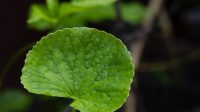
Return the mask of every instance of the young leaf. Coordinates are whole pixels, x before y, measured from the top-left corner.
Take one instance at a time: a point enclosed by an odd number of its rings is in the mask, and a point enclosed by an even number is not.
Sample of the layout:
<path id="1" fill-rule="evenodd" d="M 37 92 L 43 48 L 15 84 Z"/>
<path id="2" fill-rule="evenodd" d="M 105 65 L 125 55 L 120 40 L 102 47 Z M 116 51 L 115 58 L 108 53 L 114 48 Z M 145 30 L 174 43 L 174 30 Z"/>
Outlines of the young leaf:
<path id="1" fill-rule="evenodd" d="M 79 9 L 77 6 L 73 6 L 74 8 L 69 9 L 71 10 L 76 9 L 73 14 L 74 15 L 66 16 L 61 17 L 58 22 L 55 26 L 55 29 L 62 29 L 67 27 L 82 26 L 86 26 L 86 23 L 91 22 L 91 23 L 100 22 L 106 20 L 115 20 L 116 18 L 116 12 L 113 6 L 114 5 L 107 5 L 105 6 L 91 7 L 91 8 L 75 12 L 75 11 Z M 121 3 L 122 19 L 123 17 L 124 21 L 135 24 L 137 24 L 141 23 L 142 20 L 146 13 L 145 10 L 146 10 L 142 4 L 135 2 L 127 4 L 128 3 Z M 62 10 L 63 12 L 68 10 Z M 69 5 L 68 7 L 70 7 Z M 64 15 L 63 13 L 62 15 Z M 78 8 L 75 8 L 76 7 Z M 68 13 L 69 15 L 69 12 Z"/>
<path id="2" fill-rule="evenodd" d="M 126 3 L 121 4 L 122 14 L 123 19 L 128 22 L 135 24 L 137 24 L 141 23 L 143 19 L 146 14 L 146 10 L 144 6 L 140 3 L 136 2 L 132 2 L 134 3 L 124 4 Z"/>
<path id="3" fill-rule="evenodd" d="M 119 108 L 125 101 L 128 96 L 129 91 L 133 76 L 133 66 L 131 56 L 130 54 L 120 40 L 108 33 L 91 28 L 81 27 L 83 28 L 75 28 L 60 30 L 50 34 L 41 39 L 33 48 L 27 55 L 24 66 L 22 70 L 22 74 L 21 81 L 25 88 L 30 92 L 38 94 L 61 97 L 70 98 L 75 101 L 70 105 L 81 112 L 111 112 Z"/>
<path id="4" fill-rule="evenodd" d="M 29 27 L 42 31 L 43 30 L 51 30 L 62 29 L 68 27 L 77 27 L 84 26 L 89 22 L 98 22 L 106 20 L 112 20 L 116 19 L 116 12 L 114 6 L 111 4 L 103 6 L 97 6 L 89 7 L 82 5 L 84 6 L 79 6 L 71 4 L 72 3 L 64 2 L 59 4 L 57 0 L 46 0 L 46 5 L 36 4 L 32 5 L 29 15 L 28 23 Z M 127 4 L 123 3 L 119 4 L 121 5 L 122 18 L 127 22 L 135 24 L 139 24 L 142 20 L 145 14 L 145 10 L 144 6 L 139 3 L 135 2 Z"/>
<path id="5" fill-rule="evenodd" d="M 49 11 L 50 13 L 51 11 L 51 15 L 57 16 L 56 15 L 58 12 L 59 5 L 59 1 L 57 0 L 46 0 L 47 7 Z"/>
<path id="6" fill-rule="evenodd" d="M 67 2 L 64 2 L 60 4 L 59 11 L 59 16 L 60 18 L 67 15 L 68 16 L 70 16 L 74 14 L 75 13 L 81 12 L 87 9 L 90 9 L 87 7 L 82 7 L 73 5 Z"/>
<path id="7" fill-rule="evenodd" d="M 31 6 L 29 13 L 28 22 L 27 20 L 29 27 L 34 28 L 38 30 L 46 30 L 52 27 L 52 23 L 53 24 L 57 22 L 57 19 L 52 17 L 51 15 L 50 17 L 50 13 L 47 8 L 43 5 L 37 4 L 35 4 Z"/>
<path id="8" fill-rule="evenodd" d="M 86 26 L 86 23 L 91 22 L 99 22 L 105 20 L 114 20 L 115 18 L 115 12 L 112 5 L 107 5 L 109 6 L 92 7 L 88 9 L 83 10 L 75 13 L 72 15 L 68 16 L 64 16 L 61 18 L 59 20 L 55 27 L 57 28 L 55 29 L 62 29 L 68 27 L 72 27 L 77 26 L 75 27 L 79 26 L 78 27 L 82 26 Z"/>
<path id="9" fill-rule="evenodd" d="M 80 6 L 101 6 L 111 4 L 117 0 L 72 0 L 72 4 Z"/>

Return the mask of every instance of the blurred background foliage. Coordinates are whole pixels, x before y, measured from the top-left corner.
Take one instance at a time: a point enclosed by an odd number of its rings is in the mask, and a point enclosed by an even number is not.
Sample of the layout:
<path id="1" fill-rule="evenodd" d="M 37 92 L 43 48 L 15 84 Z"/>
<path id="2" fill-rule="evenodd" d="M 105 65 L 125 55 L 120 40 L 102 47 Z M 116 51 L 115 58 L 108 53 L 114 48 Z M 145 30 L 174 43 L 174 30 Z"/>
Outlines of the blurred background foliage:
<path id="1" fill-rule="evenodd" d="M 73 0 L 76 2 L 61 2 L 60 4 L 58 0 L 46 0 L 46 4 L 33 4 L 30 9 L 29 14 L 28 23 L 29 27 L 38 30 L 42 31 L 45 30 L 53 30 L 62 29 L 68 27 L 74 27 L 85 26 L 89 22 L 100 22 L 106 20 L 115 20 L 117 16 L 116 15 L 115 9 L 113 4 L 99 5 L 99 1 L 100 0 L 95 0 L 90 4 L 92 5 L 87 5 L 91 2 L 88 0 L 87 4 L 85 4 L 79 1 L 82 1 L 80 0 Z M 120 9 L 122 13 L 122 18 L 127 22 L 135 24 L 139 24 L 142 20 L 145 14 L 145 8 L 141 3 L 137 2 L 132 2 L 130 3 L 120 3 Z M 104 3 L 109 1 L 109 0 L 101 1 L 100 2 Z M 81 5 L 76 5 L 78 4 L 83 4 Z M 96 3 L 97 2 L 96 6 L 94 3 Z"/>
<path id="2" fill-rule="evenodd" d="M 199 70 L 200 60 L 200 37 L 200 18 L 200 0 L 111 0 L 27 0 L 19 1 L 2 1 L 0 5 L 1 16 L 0 21 L 1 22 L 0 54 L 0 112 L 68 112 L 70 108 L 66 106 L 72 102 L 70 99 L 56 98 L 31 94 L 24 90 L 20 82 L 21 70 L 25 57 L 26 52 L 43 36 L 50 32 L 68 27 L 75 27 L 84 26 L 97 28 L 113 34 L 123 41 L 130 51 L 132 51 L 132 46 L 139 44 L 137 40 L 145 38 L 146 42 L 141 45 L 144 47 L 139 49 L 142 53 L 137 60 L 137 52 L 132 52 L 134 61 L 140 60 L 137 66 L 135 77 L 131 93 L 134 97 L 132 98 L 135 103 L 127 104 L 117 111 L 118 112 L 149 112 L 200 112 L 200 74 Z M 163 1 L 156 16 L 151 13 L 159 6 L 159 1 Z"/>
<path id="3" fill-rule="evenodd" d="M 4 91 L 0 93 L 0 112 L 21 112 L 26 111 L 29 106 L 30 106 L 31 102 L 31 97 L 22 92 L 18 90 L 13 89 L 9 89 L 9 90 Z"/>

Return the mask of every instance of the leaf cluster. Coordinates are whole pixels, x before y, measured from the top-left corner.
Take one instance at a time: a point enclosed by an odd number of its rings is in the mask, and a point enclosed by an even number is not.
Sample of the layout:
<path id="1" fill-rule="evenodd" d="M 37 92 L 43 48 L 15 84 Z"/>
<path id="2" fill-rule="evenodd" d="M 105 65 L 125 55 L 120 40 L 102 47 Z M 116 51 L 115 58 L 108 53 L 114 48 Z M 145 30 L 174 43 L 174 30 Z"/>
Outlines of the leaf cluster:
<path id="1" fill-rule="evenodd" d="M 62 29 L 68 27 L 75 27 L 86 26 L 87 23 L 90 22 L 94 23 L 106 20 L 115 20 L 116 18 L 116 14 L 115 9 L 113 3 L 116 0 L 92 0 L 92 3 L 91 0 L 73 0 L 70 2 L 59 2 L 59 0 L 46 0 L 46 4 L 33 4 L 30 9 L 27 23 L 28 23 L 29 27 L 40 31 L 49 30 L 53 30 Z M 133 23 L 135 24 L 140 23 L 145 14 L 145 10 L 144 6 L 139 3 L 134 2 L 132 3 L 127 4 L 125 3 L 121 3 L 121 7 L 122 17 L 126 22 Z"/>

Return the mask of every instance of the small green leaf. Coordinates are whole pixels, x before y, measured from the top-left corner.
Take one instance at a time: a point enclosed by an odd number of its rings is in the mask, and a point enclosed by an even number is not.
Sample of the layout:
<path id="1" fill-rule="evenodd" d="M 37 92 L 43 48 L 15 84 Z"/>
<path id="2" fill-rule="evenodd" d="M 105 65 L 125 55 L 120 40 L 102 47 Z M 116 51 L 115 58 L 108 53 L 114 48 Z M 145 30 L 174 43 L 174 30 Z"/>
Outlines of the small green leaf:
<path id="1" fill-rule="evenodd" d="M 117 0 L 72 0 L 72 4 L 80 6 L 101 6 L 111 4 Z"/>
<path id="2" fill-rule="evenodd" d="M 27 111 L 25 110 L 29 107 L 27 106 L 30 106 L 31 100 L 31 98 L 22 92 L 17 90 L 5 90 L 7 91 L 0 92 L 0 112 L 22 112 Z"/>
<path id="3" fill-rule="evenodd" d="M 146 14 L 146 9 L 142 4 L 137 2 L 132 2 L 134 3 L 124 4 L 126 3 L 121 4 L 122 14 L 124 20 L 131 23 L 136 24 L 142 23 L 141 22 Z"/>
<path id="4" fill-rule="evenodd" d="M 57 16 L 56 15 L 58 12 L 59 5 L 59 1 L 57 0 L 46 0 L 47 7 L 48 9 L 51 13 L 51 15 Z"/>
<path id="5" fill-rule="evenodd" d="M 105 6 L 101 6 L 93 7 L 86 9 L 80 11 L 72 14 L 69 16 L 64 16 L 61 18 L 59 20 L 55 27 L 57 27 L 54 29 L 62 29 L 67 27 L 71 27 L 78 26 L 78 27 L 82 26 L 86 26 L 86 23 L 93 23 L 100 22 L 106 20 L 115 20 L 116 18 L 116 13 L 115 9 L 113 5 L 107 5 Z M 140 24 L 143 19 L 146 13 L 146 10 L 142 4 L 135 2 L 127 4 L 128 3 L 121 3 L 120 5 L 121 7 L 122 17 L 124 20 L 124 21 L 135 24 Z M 74 8 L 70 9 L 68 10 L 71 10 L 78 9 L 80 8 Z M 76 7 L 72 5 L 71 7 Z M 64 11 L 66 10 L 61 10 Z M 70 7 L 69 5 L 68 7 Z"/>
<path id="6" fill-rule="evenodd" d="M 57 31 L 46 36 L 39 41 L 27 55 L 24 66 L 22 70 L 22 74 L 21 81 L 25 88 L 30 92 L 38 94 L 61 97 L 70 98 L 75 101 L 70 105 L 81 112 L 111 112 L 119 108 L 125 101 L 128 96 L 129 91 L 133 76 L 133 66 L 131 56 L 127 49 L 120 40 L 108 33 L 91 28 L 81 27 L 83 28 L 69 28 L 62 30 Z"/>
<path id="7" fill-rule="evenodd" d="M 62 29 L 68 27 L 72 27 L 77 26 L 75 27 L 79 26 L 78 27 L 82 26 L 86 26 L 86 23 L 91 22 L 99 22 L 105 20 L 114 20 L 115 18 L 115 11 L 113 10 L 113 6 L 111 5 L 107 5 L 109 6 L 104 6 L 92 7 L 88 9 L 85 9 L 81 11 L 77 12 L 72 15 L 68 16 L 69 15 L 63 16 L 63 17 L 59 19 L 58 23 L 56 25 L 56 29 Z"/>
<path id="8" fill-rule="evenodd" d="M 28 23 L 29 27 L 40 31 L 45 30 L 51 30 L 62 29 L 68 27 L 76 27 L 85 26 L 89 22 L 100 22 L 106 20 L 115 20 L 116 18 L 116 12 L 114 6 L 111 4 L 103 6 L 95 6 L 91 7 L 83 6 L 79 6 L 71 4 L 72 3 L 65 2 L 58 4 L 57 2 L 59 1 L 55 0 L 46 0 L 46 5 L 36 4 L 32 5 L 29 15 Z M 120 4 L 121 8 L 122 16 L 124 20 L 125 21 L 130 23 L 137 24 L 141 23 L 142 20 L 145 15 L 146 10 L 142 4 L 135 2 L 127 4 L 123 3 Z"/>
<path id="9" fill-rule="evenodd" d="M 89 8 L 85 7 L 76 6 L 66 2 L 62 3 L 61 2 L 59 9 L 59 18 L 60 18 L 64 16 L 71 16 L 75 13 L 81 12 L 86 10 L 87 9 Z"/>
<path id="10" fill-rule="evenodd" d="M 50 13 L 47 8 L 43 5 L 37 4 L 35 4 L 31 6 L 29 13 L 28 22 L 27 20 L 29 27 L 39 30 L 46 30 L 52 27 L 52 23 L 53 24 L 57 22 L 57 19 L 52 17 L 50 14 Z"/>

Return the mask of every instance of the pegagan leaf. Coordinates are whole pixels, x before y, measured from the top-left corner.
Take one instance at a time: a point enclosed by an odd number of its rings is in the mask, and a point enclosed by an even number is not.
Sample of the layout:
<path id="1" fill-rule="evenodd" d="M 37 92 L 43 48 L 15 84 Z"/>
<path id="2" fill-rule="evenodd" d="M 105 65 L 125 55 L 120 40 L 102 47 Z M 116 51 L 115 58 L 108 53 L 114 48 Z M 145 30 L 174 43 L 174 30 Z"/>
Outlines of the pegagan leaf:
<path id="1" fill-rule="evenodd" d="M 113 5 L 105 5 L 107 6 L 91 7 L 92 8 L 82 10 L 78 12 L 78 11 L 72 15 L 68 16 L 64 16 L 61 18 L 59 20 L 55 27 L 55 29 L 62 29 L 68 27 L 72 27 L 76 26 L 77 27 L 84 26 L 88 25 L 85 23 L 95 23 L 100 22 L 106 20 L 115 20 L 116 18 L 116 12 Z M 120 6 L 121 4 L 122 17 L 126 22 L 136 24 L 140 24 L 144 17 L 146 13 L 146 9 L 145 8 L 142 4 L 135 2 L 127 4 L 128 3 L 121 3 Z M 69 10 L 71 10 L 74 12 L 79 9 L 77 6 L 70 6 L 73 8 Z M 62 10 L 63 12 L 68 10 L 66 9 L 67 10 Z M 69 6 L 68 6 L 69 8 L 71 7 Z M 64 15 L 63 13 L 62 15 Z"/>
<path id="2" fill-rule="evenodd" d="M 28 23 L 29 27 L 38 30 L 42 31 L 45 30 L 53 30 L 62 29 L 68 27 L 68 28 L 73 27 L 87 26 L 87 23 L 91 23 L 100 22 L 106 20 L 115 20 L 116 18 L 116 12 L 114 7 L 112 4 L 100 6 L 93 6 L 91 7 L 74 5 L 70 3 L 66 2 L 58 3 L 58 0 L 46 0 L 46 5 L 42 4 L 35 4 L 31 6 L 29 14 Z M 142 20 L 145 15 L 146 10 L 142 4 L 135 2 L 133 2 L 128 4 L 124 3 L 119 4 L 121 7 L 122 17 L 125 21 L 130 23 L 137 24 L 141 23 Z"/>
<path id="3" fill-rule="evenodd" d="M 91 28 L 81 27 L 83 28 L 69 28 L 52 33 L 46 36 L 39 41 L 27 55 L 24 66 L 22 72 L 21 82 L 28 91 L 33 93 L 61 97 L 70 98 L 75 101 L 70 105 L 81 112 L 111 112 L 119 108 L 125 101 L 128 96 L 129 91 L 133 76 L 133 67 L 132 60 L 130 54 L 120 40 L 108 33 Z"/>
<path id="4" fill-rule="evenodd" d="M 46 30 L 52 27 L 52 25 L 56 23 L 57 21 L 57 19 L 52 16 L 50 11 L 43 5 L 37 4 L 33 4 L 35 5 L 32 5 L 29 12 L 29 17 L 27 18 L 29 18 L 27 22 L 28 22 L 29 27 L 34 28 L 36 28 L 38 30 Z"/>
<path id="5" fill-rule="evenodd" d="M 51 11 L 51 15 L 57 16 L 56 15 L 58 12 L 59 4 L 59 0 L 46 0 L 47 7 L 49 11 L 50 13 Z"/>
<path id="6" fill-rule="evenodd" d="M 72 0 L 72 4 L 80 6 L 101 6 L 111 4 L 117 0 Z"/>
<path id="7" fill-rule="evenodd" d="M 72 15 L 68 16 L 64 16 L 60 19 L 59 20 L 57 24 L 56 25 L 56 29 L 62 29 L 68 27 L 72 27 L 77 26 L 75 27 L 79 26 L 77 27 L 83 26 L 87 26 L 85 25 L 89 22 L 99 22 L 105 20 L 114 20 L 115 18 L 115 13 L 112 6 L 110 5 L 106 6 L 94 7 L 92 7 L 88 9 L 83 10 L 80 12 L 75 13 Z"/>
<path id="8" fill-rule="evenodd" d="M 73 5 L 67 2 L 64 2 L 60 4 L 59 11 L 59 18 L 63 18 L 61 17 L 68 15 L 66 16 L 71 16 L 76 13 L 81 12 L 89 8 L 87 7 L 82 7 Z"/>

